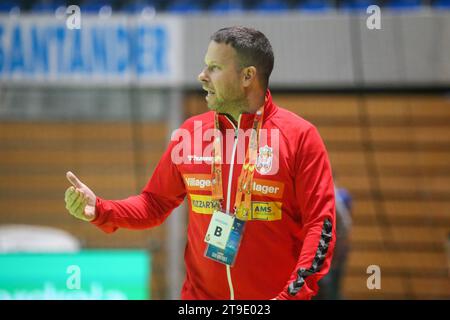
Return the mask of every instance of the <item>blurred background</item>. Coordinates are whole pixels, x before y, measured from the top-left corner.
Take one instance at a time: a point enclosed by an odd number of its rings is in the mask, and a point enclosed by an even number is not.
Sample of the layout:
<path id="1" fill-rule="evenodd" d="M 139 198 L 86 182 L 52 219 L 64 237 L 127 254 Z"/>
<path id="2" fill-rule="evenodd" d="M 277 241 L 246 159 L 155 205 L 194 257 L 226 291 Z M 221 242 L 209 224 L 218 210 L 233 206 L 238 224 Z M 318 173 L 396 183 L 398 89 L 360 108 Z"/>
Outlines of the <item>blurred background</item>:
<path id="1" fill-rule="evenodd" d="M 1 0 L 0 5 L 0 299 L 84 298 L 107 299 L 178 299 L 184 275 L 183 256 L 187 220 L 185 204 L 177 209 L 161 227 L 143 231 L 120 230 L 108 236 L 90 224 L 73 219 L 65 209 L 66 171 L 71 170 L 99 196 L 109 199 L 121 199 L 140 192 L 150 177 L 174 130 L 187 118 L 207 110 L 203 94 L 196 78 L 203 66 L 203 59 L 211 34 L 221 27 L 233 25 L 251 26 L 265 32 L 275 51 L 275 66 L 270 85 L 276 103 L 298 114 L 317 126 L 328 150 L 335 177 L 338 197 L 338 246 L 331 275 L 322 281 L 321 299 L 450 299 L 450 229 L 450 0 L 400 0 L 382 1 L 360 0 L 307 0 L 223 1 L 219 0 L 127 1 Z M 370 266 L 379 266 L 381 273 L 381 288 L 369 289 Z M 381 28 L 369 28 L 377 11 L 365 11 L 371 5 L 380 6 Z"/>

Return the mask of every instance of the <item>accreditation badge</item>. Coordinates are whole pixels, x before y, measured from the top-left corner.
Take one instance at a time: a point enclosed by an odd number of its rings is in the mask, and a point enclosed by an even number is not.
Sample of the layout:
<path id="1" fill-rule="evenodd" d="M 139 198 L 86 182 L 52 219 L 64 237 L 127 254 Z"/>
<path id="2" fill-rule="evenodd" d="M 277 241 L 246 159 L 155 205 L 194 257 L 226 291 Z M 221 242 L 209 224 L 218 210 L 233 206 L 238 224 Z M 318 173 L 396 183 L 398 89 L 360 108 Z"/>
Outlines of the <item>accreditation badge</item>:
<path id="1" fill-rule="evenodd" d="M 229 233 L 224 247 L 218 246 L 211 243 L 207 241 L 208 245 L 205 252 L 205 257 L 209 258 L 215 261 L 228 265 L 233 266 L 239 249 L 243 234 L 245 223 L 245 221 L 239 219 L 233 216 L 222 213 L 228 216 L 232 219 L 232 225 Z M 208 230 L 209 233 L 209 227 Z M 206 242 L 206 236 L 205 239 Z"/>
<path id="2" fill-rule="evenodd" d="M 221 211 L 214 211 L 205 237 L 204 241 L 209 244 L 217 247 L 221 249 L 225 249 L 233 224 L 234 217 Z"/>

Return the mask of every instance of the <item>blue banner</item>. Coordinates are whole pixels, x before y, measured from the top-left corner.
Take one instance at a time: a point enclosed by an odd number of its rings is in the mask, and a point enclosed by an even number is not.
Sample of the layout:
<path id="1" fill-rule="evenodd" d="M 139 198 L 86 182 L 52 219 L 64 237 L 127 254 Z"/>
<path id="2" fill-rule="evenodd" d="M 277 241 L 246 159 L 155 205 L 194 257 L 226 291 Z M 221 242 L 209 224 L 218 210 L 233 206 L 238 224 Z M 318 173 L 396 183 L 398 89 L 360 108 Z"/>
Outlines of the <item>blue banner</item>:
<path id="1" fill-rule="evenodd" d="M 79 29 L 69 29 L 65 21 L 49 15 L 44 17 L 40 16 L 28 16 L 17 18 L 0 16 L 0 81 L 5 82 L 32 82 L 98 84 L 127 84 L 131 82 L 146 85 L 169 85 L 179 83 L 181 70 L 179 26 L 179 21 L 173 17 L 160 18 L 151 20 L 126 16 L 103 18 L 91 16 L 83 18 Z"/>

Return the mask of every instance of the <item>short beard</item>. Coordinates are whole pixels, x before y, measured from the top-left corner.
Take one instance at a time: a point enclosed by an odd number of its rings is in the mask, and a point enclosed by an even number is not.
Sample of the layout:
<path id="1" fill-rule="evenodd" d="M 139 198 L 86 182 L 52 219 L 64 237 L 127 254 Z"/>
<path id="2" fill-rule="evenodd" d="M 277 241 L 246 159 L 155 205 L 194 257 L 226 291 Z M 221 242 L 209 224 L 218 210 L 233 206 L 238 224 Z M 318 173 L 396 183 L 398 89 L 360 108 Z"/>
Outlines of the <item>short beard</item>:
<path id="1" fill-rule="evenodd" d="M 230 114 L 231 112 L 230 111 L 236 110 L 237 107 L 238 109 L 241 113 L 244 112 L 248 109 L 247 103 L 245 100 L 241 99 L 237 99 L 226 103 L 223 101 L 217 101 L 213 104 L 210 105 L 208 102 L 208 108 L 219 113 L 226 113 Z"/>

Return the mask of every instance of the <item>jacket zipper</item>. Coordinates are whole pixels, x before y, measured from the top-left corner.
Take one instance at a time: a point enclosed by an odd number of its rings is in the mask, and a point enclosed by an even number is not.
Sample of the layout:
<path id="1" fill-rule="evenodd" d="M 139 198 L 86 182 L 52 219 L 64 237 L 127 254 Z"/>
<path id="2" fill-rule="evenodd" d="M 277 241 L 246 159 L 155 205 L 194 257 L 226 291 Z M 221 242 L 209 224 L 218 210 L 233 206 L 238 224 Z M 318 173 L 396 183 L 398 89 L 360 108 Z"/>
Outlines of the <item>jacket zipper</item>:
<path id="1" fill-rule="evenodd" d="M 230 167 L 228 182 L 227 198 L 226 211 L 227 213 L 230 212 L 230 206 L 231 198 L 230 200 L 233 172 L 235 159 L 235 155 L 237 146 L 238 138 L 238 131 L 240 127 L 241 114 L 239 116 L 237 128 L 231 120 L 226 117 L 228 119 L 235 129 L 235 136 L 232 154 L 231 160 Z M 227 277 L 230 293 L 230 300 L 234 300 L 234 290 L 232 281 L 231 276 L 231 269 L 229 265 L 226 265 Z"/>

